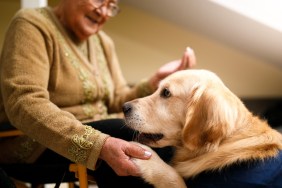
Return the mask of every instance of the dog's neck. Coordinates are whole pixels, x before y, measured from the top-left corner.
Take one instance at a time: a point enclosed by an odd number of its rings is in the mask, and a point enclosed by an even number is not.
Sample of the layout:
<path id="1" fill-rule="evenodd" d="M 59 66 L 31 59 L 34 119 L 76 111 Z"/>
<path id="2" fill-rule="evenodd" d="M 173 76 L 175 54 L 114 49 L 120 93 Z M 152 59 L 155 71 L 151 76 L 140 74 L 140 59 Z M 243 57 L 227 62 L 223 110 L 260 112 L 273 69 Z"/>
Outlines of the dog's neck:
<path id="1" fill-rule="evenodd" d="M 207 149 L 207 147 L 192 151 L 182 146 L 177 147 L 174 158 L 172 164 L 176 169 L 182 176 L 187 178 L 192 177 L 204 171 L 211 170 L 219 170 L 227 166 L 231 165 L 235 163 L 240 162 L 251 160 L 261 160 L 267 158 L 276 156 L 281 149 L 282 151 L 282 137 L 280 133 L 276 131 L 265 125 L 267 123 L 256 117 L 251 121 L 256 121 L 244 126 L 250 126 L 243 129 L 237 130 L 225 139 L 221 141 L 218 147 L 216 148 Z M 262 129 L 253 129 L 252 126 L 260 126 Z"/>

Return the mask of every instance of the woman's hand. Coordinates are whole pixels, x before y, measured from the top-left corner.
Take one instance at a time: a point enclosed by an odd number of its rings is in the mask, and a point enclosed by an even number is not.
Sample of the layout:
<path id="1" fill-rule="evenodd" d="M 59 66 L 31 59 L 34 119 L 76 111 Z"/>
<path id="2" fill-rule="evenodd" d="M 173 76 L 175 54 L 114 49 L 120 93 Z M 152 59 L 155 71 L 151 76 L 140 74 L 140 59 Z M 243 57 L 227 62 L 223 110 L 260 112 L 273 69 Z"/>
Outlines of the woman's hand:
<path id="1" fill-rule="evenodd" d="M 140 176 L 140 172 L 137 166 L 132 162 L 131 158 L 137 158 L 141 159 L 146 160 L 150 158 L 152 154 L 136 144 L 112 137 L 108 137 L 110 138 L 107 138 L 102 148 L 100 156 L 101 159 L 107 162 L 108 165 L 115 171 L 117 175 L 122 176 Z"/>
<path id="2" fill-rule="evenodd" d="M 192 49 L 189 47 L 187 47 L 186 50 L 183 55 L 181 60 L 175 60 L 168 63 L 159 68 L 159 70 L 155 73 L 154 77 L 153 75 L 149 81 L 149 82 L 153 88 L 157 88 L 160 81 L 169 75 L 177 71 L 182 70 L 183 70 L 194 67 L 196 64 L 196 58 L 193 49 Z"/>

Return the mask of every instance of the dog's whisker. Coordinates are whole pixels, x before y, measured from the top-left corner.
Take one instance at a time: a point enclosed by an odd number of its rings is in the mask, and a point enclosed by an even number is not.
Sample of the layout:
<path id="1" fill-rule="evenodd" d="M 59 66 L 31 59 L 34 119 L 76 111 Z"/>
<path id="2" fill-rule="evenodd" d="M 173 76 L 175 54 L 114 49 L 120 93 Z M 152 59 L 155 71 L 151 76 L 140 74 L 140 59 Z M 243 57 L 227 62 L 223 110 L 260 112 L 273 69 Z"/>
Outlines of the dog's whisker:
<path id="1" fill-rule="evenodd" d="M 136 138 L 138 135 L 137 131 L 134 131 L 132 138 L 132 140 L 136 140 Z"/>

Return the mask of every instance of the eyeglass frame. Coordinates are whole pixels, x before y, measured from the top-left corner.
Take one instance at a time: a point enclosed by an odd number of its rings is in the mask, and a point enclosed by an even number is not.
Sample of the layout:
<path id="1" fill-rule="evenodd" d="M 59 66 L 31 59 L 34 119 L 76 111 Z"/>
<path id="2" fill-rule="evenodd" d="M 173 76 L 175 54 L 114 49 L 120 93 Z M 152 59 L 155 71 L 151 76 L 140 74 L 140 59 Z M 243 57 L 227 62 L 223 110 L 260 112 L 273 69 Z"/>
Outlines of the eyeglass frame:
<path id="1" fill-rule="evenodd" d="M 115 17 L 120 11 L 120 9 L 117 3 L 116 3 L 112 0 L 105 0 L 105 1 L 101 3 L 101 5 L 96 6 L 94 2 L 93 1 L 93 5 L 96 11 L 97 10 L 101 10 L 102 8 L 102 7 L 106 6 L 107 10 L 107 16 L 110 17 Z"/>

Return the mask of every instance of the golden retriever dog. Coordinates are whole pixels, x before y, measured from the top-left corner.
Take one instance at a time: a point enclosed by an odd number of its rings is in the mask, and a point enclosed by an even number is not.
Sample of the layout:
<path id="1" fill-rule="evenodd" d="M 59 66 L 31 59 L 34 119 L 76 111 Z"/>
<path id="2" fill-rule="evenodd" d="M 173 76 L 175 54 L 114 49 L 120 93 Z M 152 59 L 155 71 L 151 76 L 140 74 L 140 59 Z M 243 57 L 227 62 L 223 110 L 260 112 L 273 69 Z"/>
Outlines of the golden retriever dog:
<path id="1" fill-rule="evenodd" d="M 159 188 L 186 187 L 183 179 L 188 180 L 188 186 L 190 181 L 192 187 L 209 187 L 208 184 L 214 184 L 210 187 L 254 187 L 260 185 L 264 185 L 267 187 L 282 187 L 282 137 L 280 133 L 269 126 L 267 122 L 252 114 L 245 106 L 240 99 L 227 88 L 219 77 L 211 71 L 191 69 L 177 72 L 162 80 L 156 92 L 149 96 L 124 103 L 123 109 L 127 126 L 135 130 L 137 135 L 137 142 L 153 147 L 175 146 L 175 153 L 170 166 L 164 162 L 154 153 L 150 160 L 143 160 L 133 159 L 140 169 L 143 178 L 150 183 Z M 254 182 L 242 183 L 243 179 Z"/>

